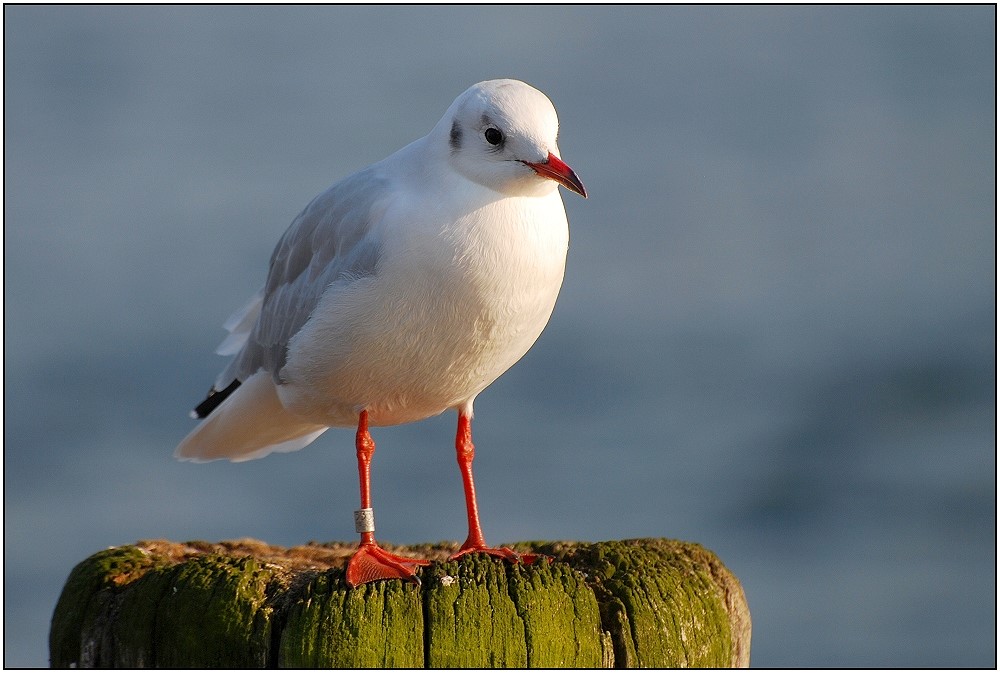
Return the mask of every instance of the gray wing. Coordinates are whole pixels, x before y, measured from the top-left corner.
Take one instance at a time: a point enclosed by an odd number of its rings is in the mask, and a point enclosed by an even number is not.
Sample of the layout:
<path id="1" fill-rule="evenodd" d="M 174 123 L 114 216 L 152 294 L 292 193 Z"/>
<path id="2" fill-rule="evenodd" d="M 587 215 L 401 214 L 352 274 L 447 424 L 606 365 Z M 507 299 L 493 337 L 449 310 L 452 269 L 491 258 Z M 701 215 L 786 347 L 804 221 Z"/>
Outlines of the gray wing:
<path id="1" fill-rule="evenodd" d="M 217 391 L 235 381 L 242 381 L 260 369 L 268 370 L 277 381 L 286 360 L 288 343 L 308 319 L 322 295 L 331 284 L 340 280 L 362 278 L 376 273 L 381 250 L 371 228 L 384 212 L 387 190 L 386 182 L 370 167 L 334 185 L 317 197 L 299 214 L 279 241 L 272 255 L 265 288 L 243 309 L 225 324 L 232 334 L 219 348 L 221 354 L 237 354 L 215 383 Z"/>

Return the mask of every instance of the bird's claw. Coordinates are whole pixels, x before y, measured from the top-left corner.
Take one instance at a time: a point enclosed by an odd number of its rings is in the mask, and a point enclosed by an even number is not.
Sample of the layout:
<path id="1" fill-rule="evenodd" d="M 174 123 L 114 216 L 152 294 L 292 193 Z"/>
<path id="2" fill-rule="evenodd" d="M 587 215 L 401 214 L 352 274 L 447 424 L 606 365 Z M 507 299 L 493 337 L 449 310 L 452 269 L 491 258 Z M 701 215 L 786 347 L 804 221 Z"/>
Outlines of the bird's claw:
<path id="1" fill-rule="evenodd" d="M 416 573 L 418 567 L 430 565 L 430 561 L 425 559 L 417 559 L 400 556 L 390 553 L 374 543 L 367 543 L 361 545 L 351 558 L 348 564 L 346 572 L 346 580 L 349 587 L 354 588 L 366 583 L 382 579 L 400 579 L 420 584 L 420 580 Z"/>
<path id="2" fill-rule="evenodd" d="M 520 563 L 528 565 L 532 564 L 541 559 L 552 562 L 552 558 L 543 554 L 527 553 L 519 553 L 507 547 L 494 548 L 483 545 L 469 545 L 467 544 L 462 546 L 458 552 L 449 557 L 449 560 L 456 560 L 470 553 L 482 553 L 505 560 L 514 564 Z"/>

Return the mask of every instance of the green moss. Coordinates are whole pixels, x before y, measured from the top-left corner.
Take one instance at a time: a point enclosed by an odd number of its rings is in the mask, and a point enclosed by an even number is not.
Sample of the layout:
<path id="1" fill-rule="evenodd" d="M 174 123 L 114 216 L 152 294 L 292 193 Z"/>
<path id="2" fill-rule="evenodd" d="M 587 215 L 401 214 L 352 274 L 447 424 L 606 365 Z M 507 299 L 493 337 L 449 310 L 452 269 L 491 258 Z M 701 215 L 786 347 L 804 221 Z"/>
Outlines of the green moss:
<path id="1" fill-rule="evenodd" d="M 603 652 L 600 617 L 596 598 L 580 574 L 565 564 L 540 561 L 528 566 L 519 565 L 508 567 L 509 590 L 519 617 L 523 621 L 529 668 L 571 667 L 576 668 L 592 668 L 601 666 Z"/>
<path id="2" fill-rule="evenodd" d="M 419 587 L 397 580 L 369 584 L 352 590 L 347 588 L 343 578 L 343 571 L 338 569 L 316 575 L 289 609 L 286 624 L 281 634 L 278 661 L 279 666 L 297 668 L 327 667 L 338 668 L 421 668 L 424 664 L 423 641 L 423 613 Z"/>
<path id="3" fill-rule="evenodd" d="M 292 571 L 258 560 L 191 551 L 191 546 L 165 551 L 171 543 L 161 543 L 156 552 L 130 546 L 98 552 L 72 570 L 56 608 L 49 637 L 52 666 L 219 668 L 302 667 L 366 668 L 525 667 L 728 667 L 749 653 L 749 617 L 740 587 L 712 553 L 696 545 L 665 540 L 629 540 L 597 543 L 522 543 L 518 549 L 551 554 L 556 562 L 516 566 L 478 553 L 420 569 L 423 586 L 392 580 L 348 590 L 341 569 Z M 251 545 L 241 553 L 257 553 Z"/>
<path id="4" fill-rule="evenodd" d="M 273 573 L 251 558 L 235 559 L 211 555 L 195 557 L 163 572 L 163 578 L 149 579 L 135 598 L 136 612 L 155 612 L 155 629 L 151 637 L 156 667 L 231 668 L 259 668 L 267 665 L 271 641 L 270 608 L 267 604 L 267 589 Z"/>
<path id="5" fill-rule="evenodd" d="M 426 590 L 424 599 L 427 636 L 427 666 L 434 668 L 525 668 L 528 663 L 524 626 L 509 592 L 505 562 L 480 554 L 470 554 L 455 562 L 439 563 L 424 571 Z"/>
<path id="6" fill-rule="evenodd" d="M 116 668 L 143 668 L 155 665 L 154 634 L 160 600 L 170 589 L 173 573 L 161 568 L 161 571 L 152 571 L 139 579 L 118 597 L 114 618 L 108 626 L 110 642 L 102 658 L 101 665 Z"/>
<path id="7" fill-rule="evenodd" d="M 154 558 L 134 547 L 120 547 L 97 552 L 74 567 L 69 576 L 54 611 L 49 637 L 50 663 L 53 668 L 83 667 L 100 665 L 102 635 L 96 623 L 112 609 L 117 587 L 130 583 L 156 564 Z"/>
<path id="8" fill-rule="evenodd" d="M 614 620 L 609 626 L 617 643 L 618 663 L 639 667 L 729 667 L 732 644 L 728 616 L 723 596 L 705 566 L 692 559 L 692 545 L 663 540 L 636 540 L 599 543 L 579 550 L 577 557 L 580 563 L 595 569 L 594 581 L 608 606 L 604 618 Z"/>

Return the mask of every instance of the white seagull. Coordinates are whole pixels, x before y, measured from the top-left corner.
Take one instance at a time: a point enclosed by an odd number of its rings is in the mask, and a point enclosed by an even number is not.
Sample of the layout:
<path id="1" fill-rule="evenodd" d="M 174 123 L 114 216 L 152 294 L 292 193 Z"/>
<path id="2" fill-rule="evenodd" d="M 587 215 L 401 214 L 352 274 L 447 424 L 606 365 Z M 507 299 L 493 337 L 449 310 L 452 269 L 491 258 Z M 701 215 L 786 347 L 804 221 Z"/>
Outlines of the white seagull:
<path id="1" fill-rule="evenodd" d="M 361 541 L 345 573 L 350 587 L 386 577 L 416 580 L 416 568 L 429 562 L 390 554 L 375 542 L 368 467 L 375 448 L 368 427 L 416 422 L 454 408 L 458 414 L 456 449 L 464 486 L 469 528 L 467 539 L 453 558 L 477 551 L 514 561 L 534 561 L 533 557 L 486 545 L 479 523 L 472 471 L 471 422 L 475 397 L 527 353 L 548 322 L 562 282 L 568 246 L 568 226 L 558 184 L 587 197 L 581 179 L 559 158 L 557 113 L 546 95 L 519 80 L 504 79 L 479 82 L 458 96 L 431 132 L 381 161 L 343 179 L 315 198 L 294 220 L 273 251 L 265 287 L 224 325 L 230 333 L 216 352 L 235 356 L 191 415 L 202 420 L 175 450 L 178 459 L 242 461 L 305 447 L 331 426 L 355 426 L 362 508 L 354 514 Z"/>

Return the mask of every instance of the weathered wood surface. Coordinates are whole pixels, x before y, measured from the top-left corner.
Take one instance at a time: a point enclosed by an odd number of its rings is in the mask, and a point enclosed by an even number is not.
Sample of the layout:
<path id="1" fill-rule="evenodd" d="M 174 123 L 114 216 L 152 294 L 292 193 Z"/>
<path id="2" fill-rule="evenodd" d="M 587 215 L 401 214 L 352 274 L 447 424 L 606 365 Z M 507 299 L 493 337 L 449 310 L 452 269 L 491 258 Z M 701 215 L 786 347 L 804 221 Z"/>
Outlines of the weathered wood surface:
<path id="1" fill-rule="evenodd" d="M 521 543 L 514 548 L 551 555 L 553 562 L 513 566 L 483 555 L 469 555 L 456 562 L 446 561 L 454 546 L 386 547 L 395 552 L 434 559 L 433 565 L 420 570 L 421 586 L 392 579 L 348 590 L 342 569 L 355 545 L 342 543 L 314 544 L 286 549 L 251 540 L 218 543 L 149 541 L 102 551 L 81 562 L 70 574 L 54 613 L 50 634 L 50 659 L 52 667 L 175 667 L 180 668 L 341 667 L 736 667 L 749 665 L 750 617 L 741 585 L 712 553 L 695 544 L 660 539 L 646 539 L 593 543 Z"/>

